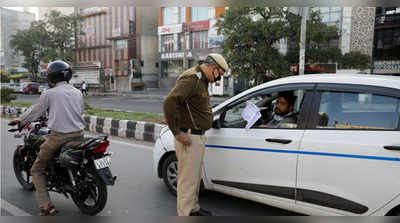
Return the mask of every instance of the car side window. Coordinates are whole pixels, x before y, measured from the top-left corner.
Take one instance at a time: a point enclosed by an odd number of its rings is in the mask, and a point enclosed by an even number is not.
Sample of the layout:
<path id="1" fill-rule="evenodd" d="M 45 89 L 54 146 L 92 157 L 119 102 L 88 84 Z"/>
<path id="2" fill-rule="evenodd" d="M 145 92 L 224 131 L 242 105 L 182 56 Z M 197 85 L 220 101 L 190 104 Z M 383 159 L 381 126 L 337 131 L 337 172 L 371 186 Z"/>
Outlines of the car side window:
<path id="1" fill-rule="evenodd" d="M 222 128 L 297 128 L 298 117 L 303 103 L 303 98 L 305 94 L 305 90 L 294 90 L 292 91 L 285 91 L 256 95 L 229 108 L 223 116 L 222 124 Z"/>
<path id="2" fill-rule="evenodd" d="M 321 100 L 318 114 L 319 118 L 317 128 L 346 129 L 361 129 L 392 130 L 398 128 L 399 116 L 399 98 L 367 93 L 327 91 L 321 93 Z"/>

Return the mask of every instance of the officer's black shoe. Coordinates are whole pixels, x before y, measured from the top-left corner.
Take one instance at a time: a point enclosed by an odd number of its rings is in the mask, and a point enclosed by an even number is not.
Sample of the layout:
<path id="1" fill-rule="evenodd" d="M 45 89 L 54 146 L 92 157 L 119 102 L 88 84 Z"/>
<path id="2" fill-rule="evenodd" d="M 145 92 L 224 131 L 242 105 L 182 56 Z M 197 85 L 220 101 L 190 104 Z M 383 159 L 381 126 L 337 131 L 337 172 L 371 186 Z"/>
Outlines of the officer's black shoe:
<path id="1" fill-rule="evenodd" d="M 190 213 L 189 217 L 190 216 L 213 216 L 212 213 L 212 212 L 205 210 L 201 208 L 200 209 L 199 211 Z"/>

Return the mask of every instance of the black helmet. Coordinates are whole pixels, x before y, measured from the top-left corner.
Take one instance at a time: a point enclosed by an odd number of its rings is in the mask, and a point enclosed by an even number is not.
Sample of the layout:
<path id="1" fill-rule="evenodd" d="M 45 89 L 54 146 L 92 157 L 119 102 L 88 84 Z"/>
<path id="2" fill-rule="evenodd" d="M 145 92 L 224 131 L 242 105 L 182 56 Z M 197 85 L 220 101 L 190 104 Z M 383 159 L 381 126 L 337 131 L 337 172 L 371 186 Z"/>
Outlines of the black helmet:
<path id="1" fill-rule="evenodd" d="M 72 77 L 72 70 L 70 66 L 70 65 L 63 61 L 57 60 L 59 61 L 55 61 L 48 64 L 47 73 L 47 79 L 49 83 L 51 83 L 55 84 L 62 81 L 66 81 L 68 82 Z"/>

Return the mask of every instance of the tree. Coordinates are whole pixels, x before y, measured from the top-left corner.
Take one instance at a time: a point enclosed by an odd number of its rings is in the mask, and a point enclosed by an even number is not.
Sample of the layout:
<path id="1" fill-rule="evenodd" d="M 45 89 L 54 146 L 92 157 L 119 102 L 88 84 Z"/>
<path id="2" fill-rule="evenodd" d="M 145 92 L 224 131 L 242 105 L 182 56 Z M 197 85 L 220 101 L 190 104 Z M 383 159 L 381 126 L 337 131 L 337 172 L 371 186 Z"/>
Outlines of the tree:
<path id="1" fill-rule="evenodd" d="M 75 37 L 75 27 L 78 35 L 83 34 L 82 28 L 82 24 L 84 17 L 77 15 L 64 15 L 57 11 L 53 10 L 45 16 L 46 29 L 48 33 L 51 38 L 49 45 L 53 50 L 48 52 L 42 60 L 47 62 L 52 60 L 59 59 L 72 63 L 73 62 L 73 53 Z"/>
<path id="2" fill-rule="evenodd" d="M 82 33 L 82 25 L 83 17 L 74 15 L 63 15 L 59 12 L 54 10 L 44 16 L 46 19 L 32 22 L 29 28 L 25 30 L 18 30 L 16 34 L 11 37 L 10 44 L 16 54 L 22 54 L 25 58 L 23 66 L 28 69 L 32 73 L 37 73 L 37 69 L 41 61 L 45 63 L 58 59 L 73 63 L 74 36 L 75 31 L 80 34 Z"/>
<path id="3" fill-rule="evenodd" d="M 0 82 L 3 83 L 9 83 L 9 77 L 8 79 L 7 75 L 3 74 L 5 75 L 1 74 L 0 75 Z"/>
<path id="4" fill-rule="evenodd" d="M 283 57 L 274 46 L 282 39 L 288 36 L 288 22 L 285 18 L 286 10 L 282 8 L 272 8 L 254 7 L 256 8 L 245 7 L 241 8 L 237 7 L 232 7 L 225 12 L 222 16 L 222 20 L 219 20 L 217 24 L 218 28 L 218 33 L 224 35 L 225 39 L 222 45 L 223 53 L 230 65 L 232 72 L 242 74 L 247 74 L 251 79 L 254 78 L 257 84 L 272 79 L 271 74 L 278 76 L 287 75 L 288 66 Z"/>
<path id="5" fill-rule="evenodd" d="M 291 13 L 287 8 L 263 7 L 231 7 L 222 15 L 222 19 L 217 23 L 218 27 L 218 33 L 224 35 L 225 39 L 222 45 L 223 53 L 229 63 L 231 68 L 234 73 L 245 74 L 251 79 L 255 79 L 257 84 L 284 76 L 289 75 L 289 64 L 298 63 L 299 57 L 299 48 L 301 20 L 301 16 Z M 331 41 L 339 39 L 339 30 L 334 26 L 328 26 L 322 23 L 320 12 L 310 12 L 310 18 L 307 22 L 306 61 L 311 59 L 315 62 L 319 62 L 338 61 L 341 55 L 340 49 L 327 47 Z M 279 42 L 283 39 L 288 39 L 289 50 L 287 55 L 281 55 L 277 48 Z"/>
<path id="6" fill-rule="evenodd" d="M 355 52 L 351 52 L 344 54 L 342 58 L 341 57 L 340 65 L 342 69 L 357 69 L 364 70 L 370 67 L 371 60 L 370 56 L 360 53 L 362 52 L 357 51 Z"/>
<path id="7" fill-rule="evenodd" d="M 10 44 L 16 54 L 21 53 L 25 57 L 23 67 L 27 68 L 31 72 L 33 73 L 35 68 L 39 63 L 39 58 L 47 53 L 48 53 L 49 49 L 48 44 L 51 40 L 49 35 L 45 27 L 45 23 L 42 21 L 36 21 L 31 23 L 29 29 L 23 30 L 18 30 L 16 34 L 11 36 Z"/>
<path id="8" fill-rule="evenodd" d="M 340 33 L 336 26 L 329 25 L 322 23 L 322 19 L 319 11 L 311 11 L 309 20 L 307 20 L 306 40 L 305 59 L 306 63 L 309 62 L 321 62 L 319 63 L 338 62 L 341 57 L 341 50 L 336 46 L 329 46 L 333 40 L 338 40 L 340 36 Z M 289 38 L 290 45 L 288 53 L 286 56 L 286 58 L 290 64 L 297 64 L 299 61 L 299 48 L 301 20 L 301 16 L 296 15 L 291 13 L 287 13 L 287 18 L 289 22 L 290 31 Z"/>

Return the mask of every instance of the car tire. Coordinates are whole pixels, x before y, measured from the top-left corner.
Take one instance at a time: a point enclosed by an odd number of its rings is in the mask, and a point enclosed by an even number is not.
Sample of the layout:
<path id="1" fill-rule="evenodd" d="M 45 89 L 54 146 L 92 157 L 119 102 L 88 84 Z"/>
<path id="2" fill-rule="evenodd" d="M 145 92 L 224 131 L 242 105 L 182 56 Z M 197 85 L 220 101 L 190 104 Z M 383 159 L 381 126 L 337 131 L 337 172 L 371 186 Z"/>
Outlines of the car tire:
<path id="1" fill-rule="evenodd" d="M 177 181 L 177 177 L 178 171 L 177 173 L 178 167 L 178 162 L 175 153 L 172 153 L 165 159 L 162 165 L 162 176 L 163 180 L 169 191 L 172 195 L 176 196 Z"/>
<path id="2" fill-rule="evenodd" d="M 172 195 L 176 196 L 177 192 L 177 181 L 178 161 L 175 153 L 172 153 L 165 159 L 162 165 L 162 178 L 165 184 L 169 191 Z M 203 180 L 201 180 L 200 187 L 200 193 L 204 193 L 206 191 Z"/>

